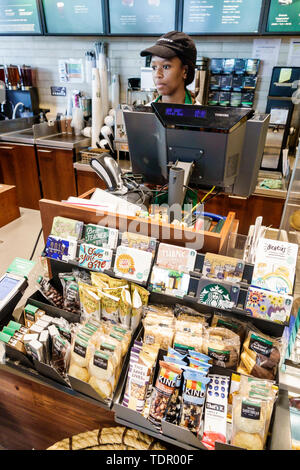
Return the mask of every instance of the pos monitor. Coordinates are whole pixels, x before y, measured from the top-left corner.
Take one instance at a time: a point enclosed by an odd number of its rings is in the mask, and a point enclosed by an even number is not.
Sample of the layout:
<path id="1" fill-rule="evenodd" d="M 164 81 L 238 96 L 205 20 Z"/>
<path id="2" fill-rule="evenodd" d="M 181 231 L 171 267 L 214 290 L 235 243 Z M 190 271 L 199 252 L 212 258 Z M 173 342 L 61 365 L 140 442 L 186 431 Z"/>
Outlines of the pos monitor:
<path id="1" fill-rule="evenodd" d="M 140 107 L 130 111 L 124 111 L 124 118 L 133 173 L 142 174 L 145 182 L 156 184 L 165 184 L 168 180 L 168 165 L 175 162 L 194 162 L 194 167 L 190 182 L 197 187 L 215 186 L 219 188 L 233 187 L 239 168 L 240 160 L 243 149 L 247 121 L 254 115 L 253 109 L 232 108 L 192 105 L 181 105 L 161 103 L 152 103 L 151 107 Z"/>

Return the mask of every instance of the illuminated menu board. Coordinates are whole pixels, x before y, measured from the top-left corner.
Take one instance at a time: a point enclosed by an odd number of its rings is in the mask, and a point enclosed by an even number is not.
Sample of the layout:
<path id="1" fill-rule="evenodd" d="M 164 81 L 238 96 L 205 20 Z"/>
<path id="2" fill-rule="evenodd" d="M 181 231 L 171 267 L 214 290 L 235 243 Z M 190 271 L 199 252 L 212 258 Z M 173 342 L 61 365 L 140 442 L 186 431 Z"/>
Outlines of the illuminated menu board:
<path id="1" fill-rule="evenodd" d="M 176 0 L 109 0 L 110 34 L 122 34 L 126 35 L 143 34 L 162 34 L 175 29 L 175 22 Z"/>
<path id="2" fill-rule="evenodd" d="M 4 35 L 7 34 L 24 34 L 29 35 L 42 34 L 37 3 L 37 0 L 0 0 L 0 34 Z"/>
<path id="3" fill-rule="evenodd" d="M 300 0 L 271 0 L 268 19 L 267 28 L 267 32 L 280 32 L 278 33 L 289 32 L 300 33 Z"/>
<path id="4" fill-rule="evenodd" d="M 192 34 L 221 34 L 258 33 L 262 6 L 262 0 L 184 0 L 183 23 L 183 31 Z"/>
<path id="5" fill-rule="evenodd" d="M 87 34 L 85 35 L 103 34 L 104 30 L 103 24 L 102 5 L 101 0 L 42 0 L 44 14 L 47 33 L 52 34 Z"/>

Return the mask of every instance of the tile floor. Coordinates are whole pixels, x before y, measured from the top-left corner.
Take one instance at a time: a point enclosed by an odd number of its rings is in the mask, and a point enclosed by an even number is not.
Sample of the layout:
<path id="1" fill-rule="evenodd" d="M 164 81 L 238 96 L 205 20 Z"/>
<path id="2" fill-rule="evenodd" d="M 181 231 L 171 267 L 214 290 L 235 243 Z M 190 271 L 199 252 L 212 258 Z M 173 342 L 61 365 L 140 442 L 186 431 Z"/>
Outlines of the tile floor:
<path id="1" fill-rule="evenodd" d="M 0 228 L 0 277 L 5 273 L 8 267 L 15 257 L 20 257 L 25 259 L 29 259 L 31 255 L 41 228 L 41 220 L 39 211 L 30 209 L 20 208 L 21 217 L 13 221 L 5 226 Z M 17 318 L 19 315 L 21 307 L 29 296 L 31 292 L 35 291 L 33 279 L 35 272 L 43 270 L 39 263 L 39 257 L 44 247 L 43 235 L 41 234 L 35 253 L 33 257 L 33 261 L 36 261 L 36 265 L 32 272 L 32 275 L 29 279 L 29 285 L 25 292 L 16 309 L 13 315 Z"/>

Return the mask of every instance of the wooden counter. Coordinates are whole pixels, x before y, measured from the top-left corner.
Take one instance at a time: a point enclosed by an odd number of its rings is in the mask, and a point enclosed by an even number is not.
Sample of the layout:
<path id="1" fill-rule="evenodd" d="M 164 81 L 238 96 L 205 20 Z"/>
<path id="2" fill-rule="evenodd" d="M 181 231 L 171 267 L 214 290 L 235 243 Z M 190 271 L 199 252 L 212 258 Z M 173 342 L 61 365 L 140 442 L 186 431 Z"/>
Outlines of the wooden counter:
<path id="1" fill-rule="evenodd" d="M 29 450 L 33 449 L 40 450 L 45 449 L 62 439 L 79 433 L 104 427 L 118 426 L 114 420 L 114 413 L 88 403 L 61 392 L 8 372 L 1 370 L 0 377 L 0 445 L 9 450 Z"/>
<path id="2" fill-rule="evenodd" d="M 0 211 L 0 227 L 2 227 L 16 219 L 20 217 L 20 211 L 17 200 L 17 196 L 16 187 L 12 185 L 8 185 L 0 184 L 0 207 L 2 208 Z"/>

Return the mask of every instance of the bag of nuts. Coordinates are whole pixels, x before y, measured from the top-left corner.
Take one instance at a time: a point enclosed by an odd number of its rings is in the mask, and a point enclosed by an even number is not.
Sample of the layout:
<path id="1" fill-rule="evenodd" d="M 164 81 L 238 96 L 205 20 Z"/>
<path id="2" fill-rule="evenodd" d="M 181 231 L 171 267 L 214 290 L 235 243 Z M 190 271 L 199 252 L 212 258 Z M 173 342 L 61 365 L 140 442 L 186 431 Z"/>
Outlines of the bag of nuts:
<path id="1" fill-rule="evenodd" d="M 210 378 L 204 376 L 201 372 L 197 371 L 185 370 L 183 374 L 184 378 L 184 385 L 182 397 L 182 404 L 180 416 L 180 421 L 179 425 L 187 429 L 196 434 L 200 431 L 202 415 L 203 411 L 206 393 L 206 385 L 210 382 Z"/>
<path id="2" fill-rule="evenodd" d="M 173 364 L 168 363 L 164 361 L 159 361 L 160 368 L 155 385 L 152 391 L 149 416 L 148 418 L 151 423 L 158 427 L 160 427 L 162 419 L 164 416 L 169 404 L 171 398 L 176 387 L 178 376 L 181 375 L 182 371 L 180 368 Z"/>

